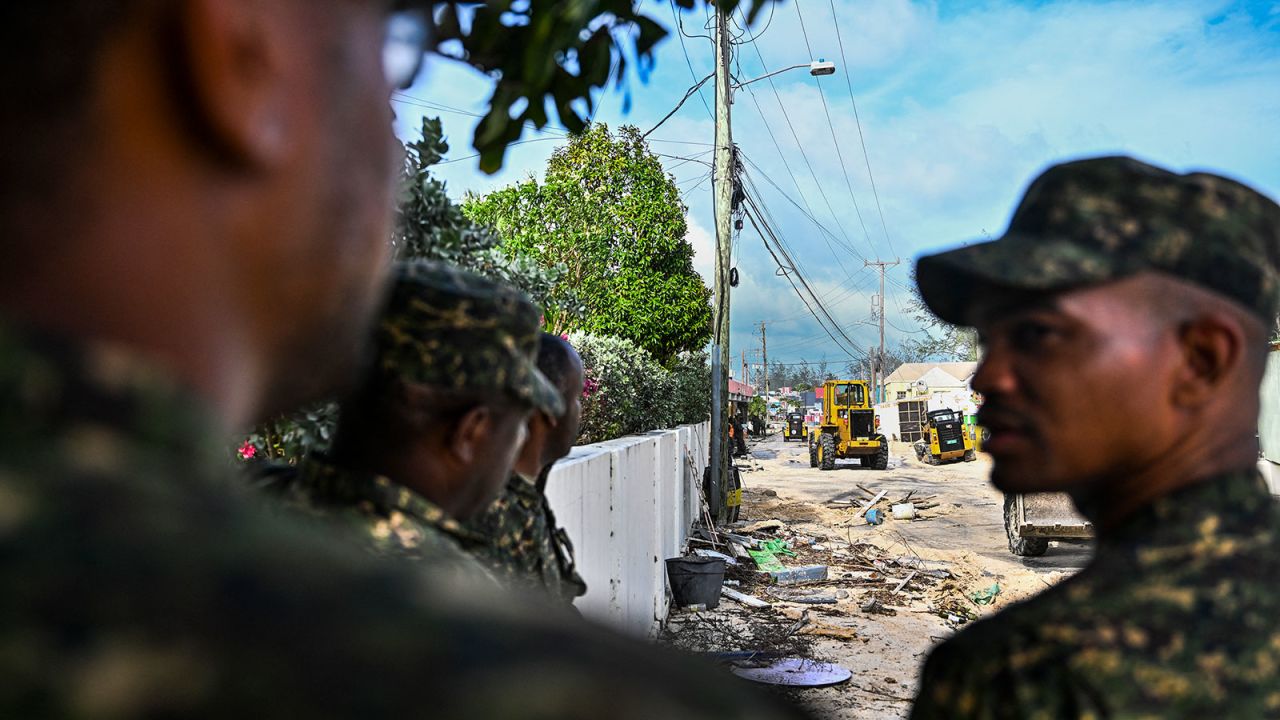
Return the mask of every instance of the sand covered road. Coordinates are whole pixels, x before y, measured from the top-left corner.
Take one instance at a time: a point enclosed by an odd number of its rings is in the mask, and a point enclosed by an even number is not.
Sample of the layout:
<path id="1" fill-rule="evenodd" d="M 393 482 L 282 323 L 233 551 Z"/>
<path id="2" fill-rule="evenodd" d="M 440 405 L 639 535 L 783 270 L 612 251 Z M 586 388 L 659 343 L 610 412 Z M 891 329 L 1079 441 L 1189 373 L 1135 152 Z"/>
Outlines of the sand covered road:
<path id="1" fill-rule="evenodd" d="M 916 690 L 918 670 L 929 648 L 972 619 L 1026 597 L 1070 575 L 1088 562 L 1088 545 L 1054 544 L 1042 558 L 1017 558 L 1008 552 L 1002 517 L 1002 495 L 987 484 L 988 460 L 929 467 L 916 461 L 908 445 L 894 443 L 888 471 L 861 468 L 856 461 L 839 462 L 835 470 L 824 472 L 810 467 L 804 443 L 786 443 L 776 434 L 751 446 L 751 457 L 740 459 L 745 489 L 740 530 L 760 521 L 781 521 L 781 527 L 746 533 L 755 538 L 784 538 L 798 555 L 782 559 L 787 566 L 828 564 L 832 578 L 826 582 L 793 587 L 770 585 L 744 564 L 727 575 L 739 590 L 771 603 L 768 608 L 750 608 L 725 599 L 717 610 L 704 612 L 672 611 L 666 641 L 694 650 L 777 650 L 838 663 L 854 671 L 851 682 L 833 687 L 800 691 L 795 696 L 824 718 L 905 717 Z M 913 521 L 888 519 L 880 526 L 867 525 L 857 512 L 861 504 L 883 490 L 887 496 L 877 505 L 888 513 L 889 503 L 909 496 L 926 506 Z M 1000 588 L 991 605 L 975 604 L 973 593 Z M 804 628 L 787 637 L 803 617 Z"/>

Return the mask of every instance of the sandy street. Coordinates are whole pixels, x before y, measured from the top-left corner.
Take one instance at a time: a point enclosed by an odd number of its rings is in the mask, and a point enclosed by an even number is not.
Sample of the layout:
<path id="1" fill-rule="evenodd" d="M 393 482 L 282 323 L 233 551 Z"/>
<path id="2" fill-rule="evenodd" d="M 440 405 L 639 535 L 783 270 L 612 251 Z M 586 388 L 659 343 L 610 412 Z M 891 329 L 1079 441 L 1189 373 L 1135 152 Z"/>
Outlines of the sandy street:
<path id="1" fill-rule="evenodd" d="M 810 468 L 805 443 L 783 442 L 778 433 L 752 445 L 750 458 L 739 459 L 745 490 L 741 527 L 730 530 L 755 539 L 784 538 L 798 556 L 780 558 L 787 567 L 822 564 L 830 566 L 829 581 L 795 586 L 770 585 L 748 561 L 726 574 L 733 588 L 771 604 L 753 609 L 724 597 L 716 610 L 699 612 L 673 609 L 664 638 L 668 642 L 697 651 L 762 650 L 838 663 L 853 671 L 852 681 L 833 687 L 795 691 L 795 697 L 823 718 L 904 718 L 916 689 L 918 670 L 929 648 L 971 619 L 1033 594 L 1079 569 L 1090 557 L 1087 544 L 1052 544 L 1045 557 L 1021 559 L 1008 552 L 1002 517 L 1002 495 L 985 482 L 989 464 L 981 455 L 976 462 L 929 466 L 918 462 L 908 445 L 894 443 L 886 472 L 863 468 L 855 461 L 840 461 L 833 472 Z M 888 493 L 876 506 L 888 516 L 882 525 L 870 526 L 857 514 L 858 508 L 882 490 Z M 888 508 L 908 495 L 923 506 L 914 520 L 894 520 Z M 998 585 L 992 604 L 974 602 L 974 593 L 989 593 Z M 754 523 L 781 520 L 781 528 L 751 531 Z"/>

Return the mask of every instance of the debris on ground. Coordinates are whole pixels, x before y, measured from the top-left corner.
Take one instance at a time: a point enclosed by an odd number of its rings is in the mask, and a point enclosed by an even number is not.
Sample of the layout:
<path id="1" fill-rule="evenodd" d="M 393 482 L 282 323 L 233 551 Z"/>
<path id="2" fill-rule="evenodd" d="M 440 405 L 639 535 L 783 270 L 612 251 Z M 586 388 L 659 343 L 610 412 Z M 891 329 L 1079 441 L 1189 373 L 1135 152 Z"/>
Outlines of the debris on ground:
<path id="1" fill-rule="evenodd" d="M 994 603 L 996 597 L 1000 592 L 1000 587 L 998 583 L 994 583 L 990 586 L 973 592 L 968 596 L 976 605 L 988 605 Z"/>

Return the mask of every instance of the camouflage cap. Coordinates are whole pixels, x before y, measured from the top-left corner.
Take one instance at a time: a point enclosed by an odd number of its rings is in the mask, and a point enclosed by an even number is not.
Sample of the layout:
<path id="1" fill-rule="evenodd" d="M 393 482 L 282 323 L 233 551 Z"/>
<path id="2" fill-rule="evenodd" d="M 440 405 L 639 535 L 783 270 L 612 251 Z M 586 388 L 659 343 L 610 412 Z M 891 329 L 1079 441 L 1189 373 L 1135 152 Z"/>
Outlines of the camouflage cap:
<path id="1" fill-rule="evenodd" d="M 1271 322 L 1280 310 L 1280 205 L 1239 182 L 1208 173 L 1177 174 L 1127 157 L 1103 157 L 1060 164 L 1046 170 L 1029 186 L 1004 235 L 998 239 L 920 258 L 917 265 L 917 280 L 924 303 L 942 320 L 967 325 L 973 301 L 991 287 L 1037 291 L 1052 291 L 1107 282 L 1145 271 L 1159 271 L 1200 286 L 1231 299 Z"/>
<path id="2" fill-rule="evenodd" d="M 557 416 L 564 412 L 560 391 L 537 369 L 536 358 L 540 334 L 540 312 L 527 296 L 515 288 L 442 263 L 415 261 L 397 264 L 387 304 L 376 332 L 376 370 L 401 380 L 443 389 L 465 391 L 500 391 L 515 400 Z"/>

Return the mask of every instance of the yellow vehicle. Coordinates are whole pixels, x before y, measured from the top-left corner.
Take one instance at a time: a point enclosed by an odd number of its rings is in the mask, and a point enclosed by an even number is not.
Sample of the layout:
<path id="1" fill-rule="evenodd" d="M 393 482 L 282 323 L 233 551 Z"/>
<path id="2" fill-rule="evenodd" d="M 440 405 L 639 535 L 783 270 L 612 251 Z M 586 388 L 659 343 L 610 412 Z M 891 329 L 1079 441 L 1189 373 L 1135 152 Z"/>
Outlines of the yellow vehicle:
<path id="1" fill-rule="evenodd" d="M 921 425 L 923 438 L 914 444 L 917 459 L 931 465 L 960 460 L 968 462 L 976 459 L 973 437 L 964 425 L 960 411 L 944 410 L 928 411 Z"/>
<path id="2" fill-rule="evenodd" d="M 888 440 L 878 433 L 866 383 L 855 380 L 830 380 L 825 383 L 821 420 L 811 431 L 809 438 L 810 464 L 823 470 L 834 469 L 836 459 L 858 458 L 863 466 L 885 471 L 888 466 Z"/>
<path id="3" fill-rule="evenodd" d="M 783 441 L 792 440 L 802 441 L 805 440 L 804 420 L 804 415 L 798 412 L 791 412 L 786 415 L 783 427 Z"/>

